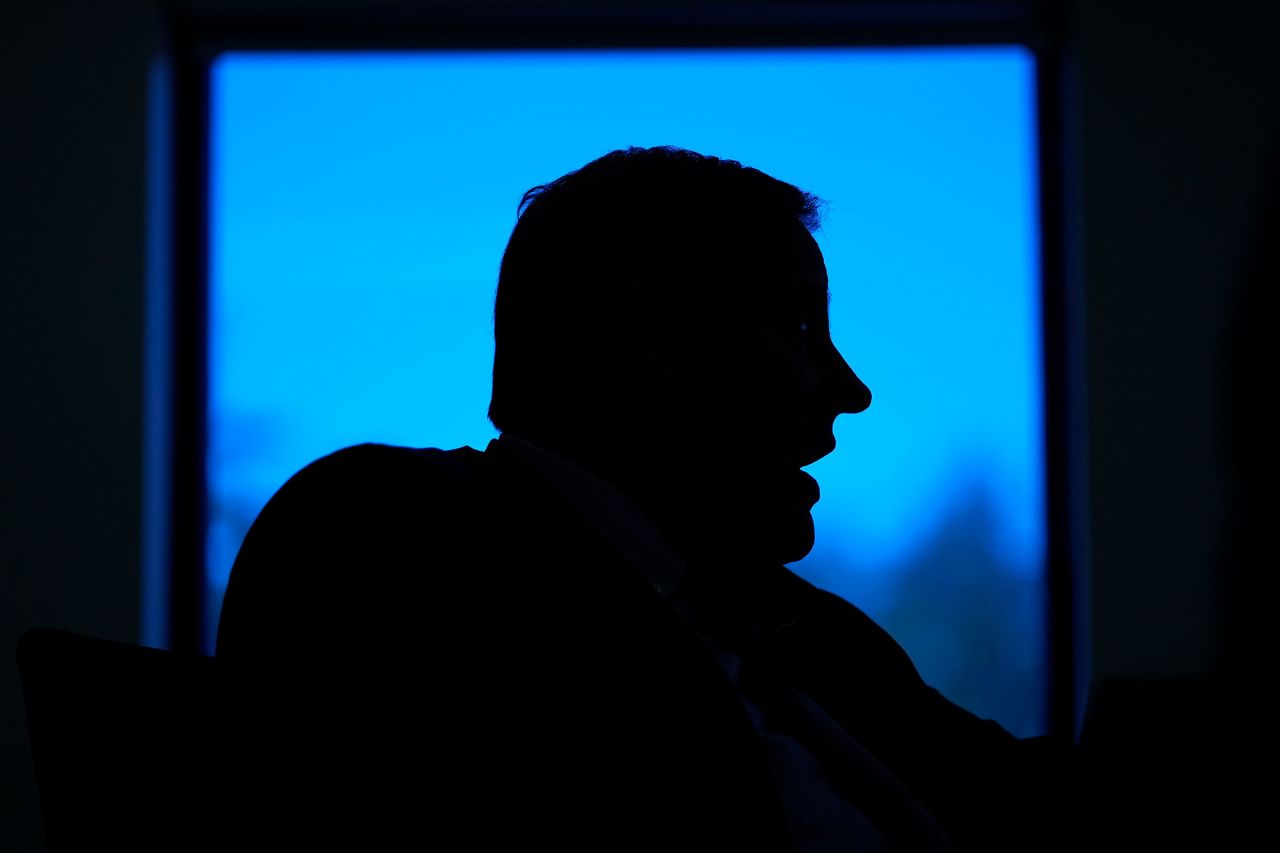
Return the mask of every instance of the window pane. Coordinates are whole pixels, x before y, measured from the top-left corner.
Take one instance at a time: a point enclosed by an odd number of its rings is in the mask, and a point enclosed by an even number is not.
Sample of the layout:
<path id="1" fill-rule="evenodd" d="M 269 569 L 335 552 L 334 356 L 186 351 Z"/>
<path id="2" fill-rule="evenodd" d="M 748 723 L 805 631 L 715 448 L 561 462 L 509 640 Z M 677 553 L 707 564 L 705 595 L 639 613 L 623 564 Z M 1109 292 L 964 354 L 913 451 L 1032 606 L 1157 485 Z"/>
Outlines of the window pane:
<path id="1" fill-rule="evenodd" d="M 818 236 L 831 275 L 833 338 L 876 397 L 869 411 L 837 420 L 838 450 L 810 468 L 822 485 L 815 550 L 794 569 L 863 608 L 894 634 L 929 681 L 955 700 L 1023 735 L 1043 731 L 1045 548 L 1034 66 L 1027 50 L 1005 46 L 933 49 L 457 51 L 410 54 L 227 54 L 214 64 L 212 100 L 208 578 L 211 632 L 236 548 L 258 510 L 291 473 L 318 456 L 359 441 L 481 449 L 495 433 L 485 418 L 492 360 L 491 308 L 497 268 L 522 193 L 618 147 L 672 144 L 742 161 L 819 195 L 830 203 Z"/>

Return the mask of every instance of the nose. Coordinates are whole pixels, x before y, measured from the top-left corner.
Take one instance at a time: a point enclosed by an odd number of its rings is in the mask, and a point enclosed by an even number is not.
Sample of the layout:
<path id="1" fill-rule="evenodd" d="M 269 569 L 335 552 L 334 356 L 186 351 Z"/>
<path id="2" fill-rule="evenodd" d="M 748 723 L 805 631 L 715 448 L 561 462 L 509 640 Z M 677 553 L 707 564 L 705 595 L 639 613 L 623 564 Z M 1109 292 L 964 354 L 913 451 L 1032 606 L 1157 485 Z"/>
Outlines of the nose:
<path id="1" fill-rule="evenodd" d="M 831 349 L 833 356 L 833 362 L 830 387 L 831 401 L 835 414 L 847 413 L 856 414 L 866 410 L 870 405 L 872 396 L 870 390 L 855 373 L 838 350 L 833 345 Z"/>

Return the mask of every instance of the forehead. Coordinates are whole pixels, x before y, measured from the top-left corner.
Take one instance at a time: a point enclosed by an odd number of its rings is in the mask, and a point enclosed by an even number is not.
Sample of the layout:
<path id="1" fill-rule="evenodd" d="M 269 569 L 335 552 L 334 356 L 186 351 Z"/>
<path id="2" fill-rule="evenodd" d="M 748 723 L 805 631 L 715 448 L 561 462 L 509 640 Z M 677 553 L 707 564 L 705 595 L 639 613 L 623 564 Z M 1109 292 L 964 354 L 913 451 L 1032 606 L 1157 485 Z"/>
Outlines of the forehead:
<path id="1" fill-rule="evenodd" d="M 825 307 L 830 298 L 828 287 L 828 276 L 823 255 L 814 237 L 800 223 L 794 223 L 795 227 L 776 231 L 761 236 L 754 245 L 747 260 L 747 276 L 753 282 L 752 293 L 767 304 L 793 304 L 808 306 L 819 303 Z"/>

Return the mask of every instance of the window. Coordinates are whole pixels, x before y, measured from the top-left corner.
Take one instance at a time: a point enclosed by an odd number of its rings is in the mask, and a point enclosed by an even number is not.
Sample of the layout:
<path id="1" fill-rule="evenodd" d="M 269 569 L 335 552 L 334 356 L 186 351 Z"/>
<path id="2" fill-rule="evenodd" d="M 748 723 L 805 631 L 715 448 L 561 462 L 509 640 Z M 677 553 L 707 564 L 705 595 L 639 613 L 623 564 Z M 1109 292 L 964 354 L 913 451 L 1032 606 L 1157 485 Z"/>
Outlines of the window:
<path id="1" fill-rule="evenodd" d="M 491 307 L 497 269 L 521 193 L 617 147 L 668 144 L 739 160 L 817 194 L 830 203 L 819 239 L 831 275 L 833 339 L 875 395 L 871 410 L 837 419 L 838 450 L 811 468 L 824 494 L 814 511 L 818 543 L 796 572 L 862 607 L 902 642 L 927 680 L 954 700 L 1022 735 L 1045 731 L 1046 500 L 1035 59 L 1025 47 L 1000 45 L 912 48 L 461 50 L 421 52 L 224 53 L 211 65 L 210 92 L 206 592 L 209 645 L 230 566 L 245 531 L 272 492 L 305 463 L 348 444 L 369 441 L 425 446 L 482 448 L 495 433 L 485 418 L 492 353 Z"/>

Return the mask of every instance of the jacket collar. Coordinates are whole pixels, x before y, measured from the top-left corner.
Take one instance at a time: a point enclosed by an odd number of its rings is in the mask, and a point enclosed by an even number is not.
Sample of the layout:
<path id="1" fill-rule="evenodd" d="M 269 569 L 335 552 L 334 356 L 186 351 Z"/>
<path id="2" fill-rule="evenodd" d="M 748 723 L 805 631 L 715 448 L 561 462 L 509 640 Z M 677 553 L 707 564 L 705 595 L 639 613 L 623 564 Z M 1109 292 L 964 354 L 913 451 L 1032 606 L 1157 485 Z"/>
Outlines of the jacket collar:
<path id="1" fill-rule="evenodd" d="M 678 596 L 689 562 L 673 548 L 657 528 L 627 496 L 611 484 L 568 459 L 509 431 L 490 441 L 484 455 L 520 469 L 534 492 L 525 494 L 530 500 L 536 493 L 554 498 L 583 523 L 586 529 L 636 571 L 664 598 L 672 599 L 673 590 Z M 755 621 L 766 634 L 787 630 L 804 621 L 819 591 L 784 566 L 770 567 L 748 596 Z"/>
<path id="2" fill-rule="evenodd" d="M 669 595 L 685 570 L 685 561 L 656 526 L 625 494 L 610 483 L 567 458 L 510 432 L 506 432 L 494 442 L 508 448 L 531 468 L 545 484 L 559 495 L 637 571 L 664 597 Z"/>

